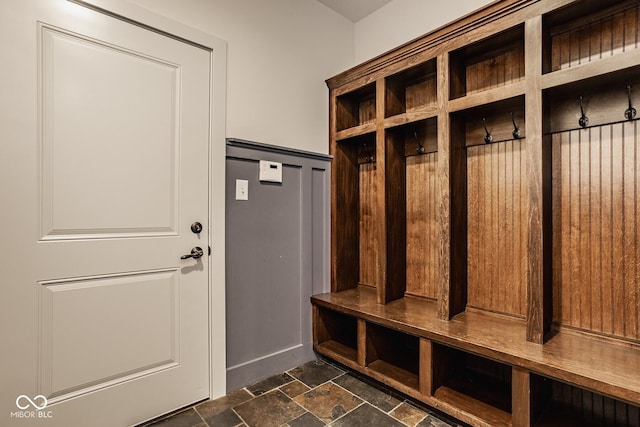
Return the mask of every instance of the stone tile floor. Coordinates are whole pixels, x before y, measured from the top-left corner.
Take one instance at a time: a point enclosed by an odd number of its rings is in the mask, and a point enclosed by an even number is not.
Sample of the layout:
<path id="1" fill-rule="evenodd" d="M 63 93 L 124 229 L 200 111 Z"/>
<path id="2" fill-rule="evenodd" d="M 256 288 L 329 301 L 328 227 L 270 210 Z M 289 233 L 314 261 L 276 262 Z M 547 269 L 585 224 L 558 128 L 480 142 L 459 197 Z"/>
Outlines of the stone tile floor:
<path id="1" fill-rule="evenodd" d="M 216 400 L 205 401 L 144 425 L 146 427 L 318 427 L 327 425 L 337 427 L 448 427 L 461 425 L 422 405 L 378 384 L 374 384 L 327 361 L 315 360 L 247 387 L 233 392 Z"/>

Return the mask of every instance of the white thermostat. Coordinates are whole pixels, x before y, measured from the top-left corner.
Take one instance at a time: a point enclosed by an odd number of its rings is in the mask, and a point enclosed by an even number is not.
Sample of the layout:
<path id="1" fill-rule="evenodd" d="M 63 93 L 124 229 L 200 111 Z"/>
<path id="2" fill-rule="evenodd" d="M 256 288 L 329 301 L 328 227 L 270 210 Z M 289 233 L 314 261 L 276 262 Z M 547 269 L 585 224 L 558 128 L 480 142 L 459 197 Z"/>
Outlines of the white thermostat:
<path id="1" fill-rule="evenodd" d="M 267 182 L 282 183 L 282 163 L 260 160 L 259 165 L 259 180 L 262 182 Z"/>

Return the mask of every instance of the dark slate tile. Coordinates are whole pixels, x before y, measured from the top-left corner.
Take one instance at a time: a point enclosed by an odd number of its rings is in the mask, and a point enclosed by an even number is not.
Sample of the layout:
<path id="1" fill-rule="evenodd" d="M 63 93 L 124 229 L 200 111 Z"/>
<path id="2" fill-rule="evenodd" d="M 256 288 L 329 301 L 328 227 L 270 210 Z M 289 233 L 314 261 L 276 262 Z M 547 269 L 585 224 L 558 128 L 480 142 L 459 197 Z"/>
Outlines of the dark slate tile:
<path id="1" fill-rule="evenodd" d="M 315 416 L 309 412 L 307 412 L 302 415 L 294 420 L 289 422 L 287 425 L 289 427 L 321 427 L 325 426 L 325 423 L 321 421 Z"/>
<path id="2" fill-rule="evenodd" d="M 454 427 L 450 424 L 442 420 L 431 414 L 427 414 L 427 416 L 415 427 Z"/>
<path id="3" fill-rule="evenodd" d="M 166 418 L 160 420 L 149 425 L 149 427 L 193 427 L 204 422 L 202 419 L 194 409 L 191 408 L 184 411 L 177 413 Z"/>
<path id="4" fill-rule="evenodd" d="M 388 414 L 411 427 L 416 426 L 427 414 L 426 412 L 411 405 L 406 402 L 403 402 Z"/>
<path id="5" fill-rule="evenodd" d="M 240 389 L 230 393 L 218 399 L 206 401 L 196 406 L 195 409 L 208 424 L 215 425 L 213 421 L 220 423 L 228 423 L 232 422 L 233 418 L 237 418 L 230 409 L 253 398 L 253 395 L 244 389 Z M 241 421 L 238 419 L 235 424 L 230 424 L 234 426 L 238 424 Z"/>
<path id="6" fill-rule="evenodd" d="M 205 420 L 208 425 L 218 427 L 234 427 L 242 423 L 242 421 L 235 412 L 231 409 L 228 409 L 216 414 L 208 416 Z"/>
<path id="7" fill-rule="evenodd" d="M 333 427 L 406 427 L 404 424 L 367 403 L 365 403 L 329 425 Z"/>
<path id="8" fill-rule="evenodd" d="M 297 380 L 295 380 L 281 387 L 279 389 L 292 398 L 297 396 L 310 390 L 310 388 L 301 382 Z"/>
<path id="9" fill-rule="evenodd" d="M 286 373 L 282 373 L 268 378 L 253 385 L 246 388 L 254 395 L 257 396 L 265 393 L 281 386 L 290 382 L 295 381 L 293 377 Z"/>
<path id="10" fill-rule="evenodd" d="M 379 389 L 360 380 L 349 374 L 345 374 L 333 380 L 333 382 L 348 390 L 364 400 L 386 412 L 390 411 L 402 402 L 398 399 Z"/>
<path id="11" fill-rule="evenodd" d="M 306 411 L 278 389 L 254 398 L 233 408 L 235 411 L 249 427 L 279 427 L 300 416 Z"/>
<path id="12" fill-rule="evenodd" d="M 312 388 L 339 376 L 344 372 L 319 360 L 314 360 L 299 366 L 289 371 L 289 374 Z"/>
<path id="13" fill-rule="evenodd" d="M 363 402 L 358 397 L 331 382 L 328 382 L 305 393 L 294 398 L 294 401 L 312 413 L 322 421 L 328 423 L 338 418 L 359 406 Z"/>
<path id="14" fill-rule="evenodd" d="M 463 423 L 448 415 L 440 412 L 422 402 L 412 399 L 407 399 L 407 403 L 423 411 L 427 414 L 424 420 L 415 427 L 425 427 L 469 427 L 467 424 Z"/>

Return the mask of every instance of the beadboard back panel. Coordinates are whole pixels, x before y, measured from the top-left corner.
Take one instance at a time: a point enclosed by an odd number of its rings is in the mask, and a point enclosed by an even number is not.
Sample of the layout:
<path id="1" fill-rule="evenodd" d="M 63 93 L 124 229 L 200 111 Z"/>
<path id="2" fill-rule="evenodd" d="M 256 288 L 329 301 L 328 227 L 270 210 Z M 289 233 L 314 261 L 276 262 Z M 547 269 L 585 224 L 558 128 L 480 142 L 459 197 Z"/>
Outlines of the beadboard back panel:
<path id="1" fill-rule="evenodd" d="M 439 258 L 437 237 L 438 233 L 438 186 L 436 171 L 438 153 L 434 152 L 429 154 L 406 157 L 407 243 L 406 294 L 436 299 L 437 295 L 438 267 Z"/>
<path id="2" fill-rule="evenodd" d="M 640 141 L 637 121 L 633 121 L 553 134 L 553 245 L 554 319 L 558 324 L 634 340 L 640 340 L 639 320 L 640 280 L 640 232 L 639 215 Z"/>
<path id="3" fill-rule="evenodd" d="M 377 283 L 377 279 L 378 251 L 377 247 L 378 243 L 376 229 L 376 167 L 375 163 L 364 163 L 360 165 L 359 181 L 360 189 L 359 197 L 360 225 L 359 231 L 360 253 L 359 261 L 360 269 L 360 276 L 359 281 L 360 285 L 375 287 Z"/>
<path id="4" fill-rule="evenodd" d="M 598 16 L 586 23 L 582 20 L 566 23 L 553 29 L 551 33 L 551 71 L 566 69 L 612 56 L 624 52 L 638 48 L 640 40 L 640 6 L 626 1 L 623 5 L 615 6 L 616 10 L 607 10 L 602 12 L 602 16 Z"/>
<path id="5" fill-rule="evenodd" d="M 526 183 L 525 150 L 526 140 L 513 140 L 496 144 L 467 147 L 468 202 L 468 306 L 525 317 L 526 312 L 526 265 L 527 261 L 526 238 L 523 225 L 526 221 Z"/>

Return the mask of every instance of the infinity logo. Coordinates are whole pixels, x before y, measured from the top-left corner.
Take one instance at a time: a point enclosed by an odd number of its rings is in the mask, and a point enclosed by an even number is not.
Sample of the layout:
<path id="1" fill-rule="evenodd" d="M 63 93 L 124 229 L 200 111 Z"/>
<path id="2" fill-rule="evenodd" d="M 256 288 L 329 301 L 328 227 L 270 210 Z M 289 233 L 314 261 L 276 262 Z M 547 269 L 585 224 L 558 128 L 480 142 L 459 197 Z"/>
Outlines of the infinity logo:
<path id="1" fill-rule="evenodd" d="M 31 406 L 38 411 L 43 409 L 47 407 L 48 402 L 45 396 L 41 395 L 37 395 L 32 400 L 29 396 L 23 395 L 19 395 L 16 400 L 16 405 L 19 409 L 24 410 Z M 38 401 L 40 404 L 39 406 Z"/>

